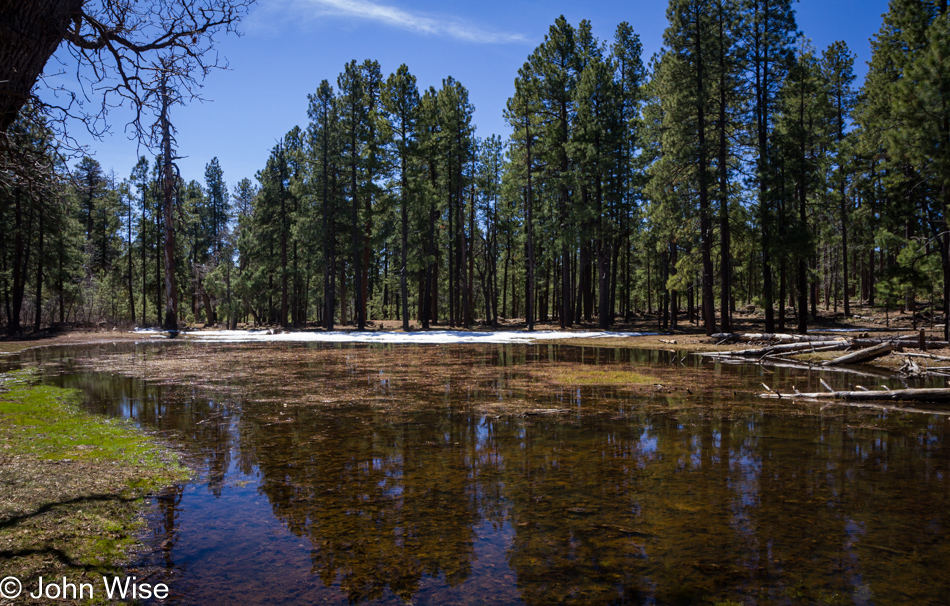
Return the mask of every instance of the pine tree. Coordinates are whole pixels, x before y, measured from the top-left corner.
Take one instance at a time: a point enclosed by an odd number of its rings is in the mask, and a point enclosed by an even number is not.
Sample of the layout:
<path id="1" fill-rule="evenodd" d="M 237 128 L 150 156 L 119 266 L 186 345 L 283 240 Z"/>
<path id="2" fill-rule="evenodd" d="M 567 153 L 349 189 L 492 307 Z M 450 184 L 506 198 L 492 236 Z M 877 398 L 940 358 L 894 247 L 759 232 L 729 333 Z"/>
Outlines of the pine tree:
<path id="1" fill-rule="evenodd" d="M 743 66 L 743 50 L 739 43 L 741 32 L 741 13 L 739 0 L 713 0 L 712 13 L 714 69 L 715 75 L 711 79 L 715 109 L 715 159 L 718 176 L 717 193 L 719 208 L 720 245 L 719 249 L 720 265 L 720 315 L 722 332 L 732 332 L 731 315 L 733 280 L 732 239 L 731 235 L 730 202 L 732 188 L 730 166 L 735 161 L 732 140 L 740 125 L 737 115 L 742 98 L 741 83 L 741 70 Z"/>
<path id="2" fill-rule="evenodd" d="M 712 247 L 712 227 L 710 201 L 711 147 L 707 141 L 715 109 L 713 90 L 717 43 L 715 23 L 710 17 L 713 13 L 711 0 L 672 0 L 668 12 L 670 25 L 665 34 L 665 41 L 669 49 L 669 55 L 663 65 L 670 72 L 666 75 L 672 86 L 664 91 L 671 104 L 665 114 L 669 120 L 663 146 L 679 157 L 681 163 L 691 167 L 694 181 L 690 183 L 698 201 L 702 271 L 702 293 L 705 334 L 712 335 L 715 331 L 715 305 L 713 285 Z"/>
<path id="3" fill-rule="evenodd" d="M 576 235 L 571 215 L 571 186 L 573 177 L 568 149 L 571 123 L 575 110 L 574 104 L 578 73 L 578 57 L 575 30 L 562 15 L 552 25 L 542 44 L 533 52 L 528 61 L 537 92 L 538 114 L 541 119 L 539 134 L 539 153 L 546 168 L 544 175 L 544 184 L 556 192 L 557 237 L 560 256 L 561 274 L 559 319 L 561 328 L 571 326 L 573 322 L 572 308 L 571 249 Z"/>
<path id="4" fill-rule="evenodd" d="M 942 226 L 931 220 L 931 231 L 940 241 L 943 272 L 943 301 L 945 318 L 950 318 L 950 213 L 950 147 L 950 58 L 950 17 L 946 0 L 935 2 L 912 2 L 908 0 L 894 0 L 884 20 L 884 24 L 876 42 L 875 57 L 872 61 L 873 72 L 878 53 L 885 53 L 881 63 L 893 62 L 897 79 L 878 81 L 885 89 L 882 94 L 890 100 L 890 119 L 895 127 L 886 131 L 885 144 L 891 157 L 910 165 L 924 179 L 932 193 L 920 197 L 929 204 L 928 215 L 942 218 Z M 950 320 L 944 327 L 945 338 L 950 339 Z"/>
<path id="5" fill-rule="evenodd" d="M 608 187 L 608 179 L 615 171 L 613 150 L 617 147 L 612 141 L 618 134 L 619 126 L 616 122 L 619 91 L 613 78 L 614 67 L 603 55 L 599 48 L 591 48 L 576 91 L 577 116 L 572 138 L 572 154 L 578 165 L 578 175 L 582 188 L 592 189 L 593 205 L 583 213 L 590 216 L 596 225 L 595 241 L 598 291 L 598 318 L 600 327 L 606 329 L 610 326 L 609 266 L 612 244 L 610 218 L 605 207 L 605 191 Z"/>
<path id="6" fill-rule="evenodd" d="M 359 175 L 362 163 L 362 144 L 365 138 L 366 118 L 366 110 L 364 102 L 363 75 L 355 61 L 350 61 L 338 78 L 341 109 L 340 113 L 342 133 L 343 153 L 346 159 L 348 175 L 348 194 L 351 205 L 351 250 L 353 265 L 355 305 L 354 310 L 358 330 L 365 329 L 365 323 L 362 279 L 363 281 L 361 237 L 359 237 L 361 188 L 359 182 Z"/>
<path id="7" fill-rule="evenodd" d="M 506 120 L 514 128 L 512 152 L 520 156 L 520 161 L 512 164 L 521 166 L 515 169 L 519 176 L 518 181 L 523 183 L 526 252 L 525 257 L 526 270 L 525 299 L 525 317 L 528 331 L 533 330 L 535 318 L 534 302 L 535 290 L 535 273 L 536 267 L 534 245 L 534 196 L 533 177 L 535 170 L 536 142 L 540 128 L 540 105 L 538 99 L 538 82 L 532 71 L 530 63 L 526 63 L 519 71 L 519 76 L 515 83 L 515 95 L 507 101 Z M 520 174 L 524 175 L 522 182 Z"/>
<path id="8" fill-rule="evenodd" d="M 854 56 L 844 42 L 839 41 L 832 44 L 823 54 L 821 60 L 821 68 L 834 118 L 834 140 L 836 163 L 836 171 L 834 177 L 840 215 L 840 227 L 842 255 L 843 299 L 845 317 L 850 316 L 849 255 L 848 225 L 850 210 L 846 189 L 848 182 L 848 144 L 846 140 L 845 126 L 850 120 L 855 101 L 855 93 L 852 88 L 855 77 L 853 70 Z"/>
<path id="9" fill-rule="evenodd" d="M 382 93 L 382 102 L 392 121 L 393 141 L 399 168 L 400 216 L 400 297 L 403 330 L 409 331 L 408 257 L 409 253 L 409 206 L 412 201 L 409 183 L 409 176 L 411 156 L 415 153 L 416 139 L 415 129 L 418 116 L 420 100 L 415 78 L 404 63 L 388 79 Z"/>
<path id="10" fill-rule="evenodd" d="M 630 285 L 631 249 L 637 189 L 642 188 L 642 179 L 637 179 L 636 169 L 639 159 L 635 152 L 640 147 L 642 90 L 646 80 L 646 74 L 642 60 L 642 46 L 639 37 L 628 23 L 622 22 L 617 28 L 611 51 L 616 71 L 618 103 L 616 116 L 618 133 L 614 140 L 616 144 L 616 182 L 620 237 L 617 260 L 622 250 L 624 268 L 622 278 L 621 310 L 625 317 L 630 311 L 631 290 Z M 615 263 L 614 274 L 618 273 Z"/>
<path id="11" fill-rule="evenodd" d="M 466 272 L 467 262 L 467 242 L 464 225 L 465 209 L 465 193 L 468 182 L 464 172 L 474 154 L 472 117 L 475 109 L 469 101 L 468 91 L 458 82 L 451 77 L 444 79 L 437 97 L 439 128 L 443 142 L 442 149 L 445 168 L 443 172 L 446 182 L 445 197 L 448 216 L 449 298 L 450 325 L 460 324 L 467 328 L 472 324 L 468 277 Z"/>
<path id="12" fill-rule="evenodd" d="M 793 59 L 792 45 L 797 33 L 794 14 L 790 0 L 741 0 L 744 16 L 743 31 L 745 35 L 744 46 L 746 51 L 747 83 L 750 94 L 750 104 L 747 121 L 750 146 L 754 149 L 755 163 L 755 182 L 757 186 L 757 220 L 759 224 L 762 252 L 762 298 L 765 314 L 765 332 L 775 332 L 774 303 L 773 257 L 772 249 L 776 211 L 770 193 L 776 178 L 771 156 L 777 96 Z"/>
<path id="13" fill-rule="evenodd" d="M 828 100 L 819 65 L 812 48 L 802 41 L 797 53 L 796 62 L 785 81 L 781 94 L 780 103 L 781 112 L 777 119 L 777 158 L 787 177 L 784 181 L 794 186 L 783 190 L 789 206 L 797 206 L 798 213 L 788 216 L 791 226 L 789 240 L 785 245 L 785 249 L 793 251 L 797 274 L 797 331 L 803 334 L 807 332 L 808 261 L 813 257 L 813 242 L 808 220 L 809 199 L 818 195 L 820 190 L 821 150 L 827 147 L 827 130 Z"/>

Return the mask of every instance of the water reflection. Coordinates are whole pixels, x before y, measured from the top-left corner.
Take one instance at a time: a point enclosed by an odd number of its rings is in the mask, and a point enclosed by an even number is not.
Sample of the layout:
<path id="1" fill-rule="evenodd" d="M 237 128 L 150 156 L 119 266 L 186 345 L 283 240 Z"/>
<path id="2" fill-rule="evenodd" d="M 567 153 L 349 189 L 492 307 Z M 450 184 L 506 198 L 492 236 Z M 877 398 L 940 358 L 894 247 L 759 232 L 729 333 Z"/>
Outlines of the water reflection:
<path id="1" fill-rule="evenodd" d="M 765 378 L 776 389 L 817 388 L 818 378 L 781 370 L 711 365 L 668 353 L 549 346 L 369 347 L 163 346 L 137 349 L 109 348 L 48 353 L 49 380 L 86 390 L 91 409 L 136 420 L 181 442 L 200 470 L 198 479 L 157 499 L 149 561 L 163 567 L 177 603 L 361 603 L 694 604 L 727 600 L 761 604 L 942 604 L 950 591 L 950 545 L 947 526 L 950 510 L 950 417 L 760 401 L 748 397 Z M 621 372 L 634 370 L 651 378 L 647 385 L 574 385 L 557 379 L 565 368 L 593 373 L 595 368 Z M 558 415 L 521 416 L 533 407 L 567 409 Z M 848 376 L 828 376 L 843 385 Z"/>

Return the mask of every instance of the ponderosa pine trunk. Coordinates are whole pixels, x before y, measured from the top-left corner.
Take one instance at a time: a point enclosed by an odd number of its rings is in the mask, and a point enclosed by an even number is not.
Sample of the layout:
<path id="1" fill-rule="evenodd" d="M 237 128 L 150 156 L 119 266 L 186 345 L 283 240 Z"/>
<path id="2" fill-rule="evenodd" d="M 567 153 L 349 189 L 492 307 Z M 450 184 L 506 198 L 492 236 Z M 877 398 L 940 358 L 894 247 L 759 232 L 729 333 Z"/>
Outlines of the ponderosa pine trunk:
<path id="1" fill-rule="evenodd" d="M 696 30 L 695 34 L 698 142 L 700 227 L 703 282 L 702 295 L 703 317 L 705 333 L 708 337 L 715 333 L 715 309 L 713 285 L 712 236 L 707 172 L 709 164 L 706 141 L 706 126 L 704 90 L 706 85 L 703 61 L 702 34 L 700 27 L 702 17 L 697 6 L 695 16 Z"/>
<path id="2" fill-rule="evenodd" d="M 720 181 L 719 186 L 720 250 L 720 276 L 721 290 L 720 303 L 721 331 L 727 333 L 732 331 L 730 302 L 732 294 L 731 233 L 729 216 L 728 145 L 727 124 L 727 85 L 724 10 L 720 2 L 718 15 L 719 59 L 720 78 L 719 83 L 719 122 L 718 126 L 719 146 L 718 164 Z"/>
<path id="3" fill-rule="evenodd" d="M 799 251 L 798 270 L 798 296 L 797 329 L 800 334 L 807 334 L 807 282 L 806 257 L 803 251 Z M 807 199 L 807 178 L 805 161 L 806 157 L 806 139 L 803 128 L 799 145 L 800 163 L 800 170 L 798 178 L 799 210 L 799 218 L 802 229 L 807 229 L 806 203 Z M 799 103 L 799 124 L 804 127 L 805 115 L 805 74 L 803 70 Z"/>
<path id="4" fill-rule="evenodd" d="M 774 290 L 770 250 L 771 243 L 770 218 L 768 208 L 768 188 L 767 179 L 769 163 L 768 158 L 768 117 L 769 67 L 772 59 L 769 55 L 770 48 L 764 39 L 769 26 L 768 11 L 764 10 L 764 21 L 760 29 L 757 25 L 754 35 L 751 60 L 753 64 L 755 108 L 757 155 L 756 161 L 758 185 L 758 206 L 761 234 L 763 280 L 762 285 L 762 299 L 765 315 L 765 332 L 770 333 L 775 332 L 775 323 L 773 303 L 773 294 Z M 761 9 L 757 2 L 754 8 L 757 17 Z"/>
<path id="5" fill-rule="evenodd" d="M 289 305 L 288 264 L 288 250 L 287 233 L 289 228 L 288 224 L 286 202 L 286 192 L 283 185 L 285 180 L 283 157 L 279 163 L 279 191 L 278 193 L 280 201 L 280 261 L 281 265 L 280 284 L 281 292 L 279 324 L 284 328 L 288 327 Z"/>
<path id="6" fill-rule="evenodd" d="M 131 320 L 134 326 L 136 320 L 135 305 L 133 279 L 132 250 L 133 250 L 132 231 L 132 207 L 131 200 L 129 200 L 127 219 L 128 249 L 127 248 L 128 264 L 127 281 L 131 316 Z"/>
<path id="7" fill-rule="evenodd" d="M 408 140 L 407 123 L 407 118 L 404 114 L 401 118 L 401 140 L 403 148 L 400 156 L 401 198 L 401 241 L 400 286 L 402 325 L 404 331 L 410 331 L 408 295 L 408 241 L 409 231 L 408 208 L 409 199 L 408 192 L 408 173 L 406 144 Z"/>
<path id="8" fill-rule="evenodd" d="M 950 341 L 950 217 L 945 212 L 945 226 L 941 241 L 941 252 L 943 275 L 943 300 L 944 322 L 944 340 Z M 945 182 L 942 187 L 942 197 L 944 204 L 944 208 L 950 208 L 950 188 L 950 184 Z"/>
<path id="9" fill-rule="evenodd" d="M 559 150 L 560 159 L 559 166 L 561 181 L 558 185 L 558 200 L 559 232 L 561 240 L 561 256 L 565 261 L 562 265 L 561 287 L 562 307 L 560 318 L 560 328 L 564 328 L 572 326 L 571 300 L 572 288 L 570 265 L 567 261 L 570 257 L 570 249 L 567 235 L 570 231 L 569 222 L 569 192 L 567 184 L 563 182 L 568 173 L 568 157 L 565 147 L 568 141 L 568 114 L 566 101 L 562 101 L 559 116 L 559 137 L 560 141 Z"/>
<path id="10" fill-rule="evenodd" d="M 21 333 L 21 315 L 27 280 L 27 269 L 29 265 L 30 249 L 29 244 L 32 234 L 32 213 L 29 213 L 29 220 L 24 219 L 25 206 L 22 189 L 17 185 L 14 195 L 14 241 L 13 262 L 11 270 L 12 276 L 12 304 L 11 309 L 8 313 L 9 320 L 8 327 L 9 334 L 13 335 Z"/>
<path id="11" fill-rule="evenodd" d="M 335 233 L 331 233 L 334 226 L 330 219 L 330 208 L 329 185 L 330 174 L 329 161 L 329 111 L 325 111 L 323 115 L 322 194 L 322 227 L 323 245 L 325 257 L 324 276 L 324 325 L 327 330 L 333 330 L 334 326 L 335 304 Z"/>
<path id="12" fill-rule="evenodd" d="M 163 186 L 164 250 L 165 292 L 164 329 L 175 335 L 178 330 L 178 306 L 175 264 L 175 240 L 172 209 L 176 183 L 172 159 L 171 128 L 168 116 L 170 99 L 164 75 L 161 86 L 162 100 L 161 124 L 162 130 L 163 165 Z"/>
<path id="13" fill-rule="evenodd" d="M 35 307 L 34 332 L 39 332 L 41 327 L 42 315 L 42 287 L 44 276 L 44 224 L 42 207 L 38 212 L 39 221 L 38 230 L 37 267 L 35 289 Z"/>
<path id="14" fill-rule="evenodd" d="M 598 236 L 597 245 L 597 266 L 599 295 L 598 302 L 598 326 L 603 329 L 609 328 L 610 322 L 610 310 L 608 253 L 606 239 L 606 230 L 604 225 L 603 208 L 603 188 L 599 175 L 596 185 L 597 208 L 598 212 L 597 225 Z"/>
<path id="15" fill-rule="evenodd" d="M 363 314 L 362 295 L 362 261 L 361 240 L 359 236 L 359 210 L 358 187 L 358 162 L 357 129 L 355 125 L 351 125 L 351 170 L 350 181 L 352 198 L 351 203 L 351 224 L 352 252 L 354 263 L 354 294 L 355 298 L 354 309 L 357 325 L 357 329 L 361 331 L 365 329 L 365 318 Z"/>
<path id="16" fill-rule="evenodd" d="M 525 136 L 527 185 L 526 192 L 526 230 L 527 268 L 525 301 L 526 301 L 525 317 L 528 331 L 532 331 L 534 327 L 534 306 L 533 302 L 535 286 L 535 262 L 533 216 L 532 158 L 532 138 L 530 132 L 530 118 L 526 105 L 524 118 Z M 563 308 L 560 316 L 565 317 Z M 568 284 L 570 278 L 568 272 L 567 276 Z M 563 327 L 563 318 L 561 322 Z"/>

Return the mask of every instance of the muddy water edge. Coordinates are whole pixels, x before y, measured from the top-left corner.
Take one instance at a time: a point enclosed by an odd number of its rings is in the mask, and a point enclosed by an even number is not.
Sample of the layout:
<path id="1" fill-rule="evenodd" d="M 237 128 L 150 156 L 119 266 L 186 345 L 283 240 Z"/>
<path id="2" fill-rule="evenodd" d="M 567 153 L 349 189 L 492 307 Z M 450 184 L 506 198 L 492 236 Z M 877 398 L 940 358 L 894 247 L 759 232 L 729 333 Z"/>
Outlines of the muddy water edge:
<path id="1" fill-rule="evenodd" d="M 151 568 L 173 591 L 166 604 L 414 603 L 641 604 L 946 604 L 950 591 L 950 416 L 844 406 L 756 399 L 763 382 L 780 391 L 820 391 L 819 376 L 836 388 L 901 384 L 885 377 L 718 364 L 681 353 L 556 345 L 359 346 L 165 343 L 119 344 L 24 351 L 13 363 L 42 368 L 45 383 L 83 390 L 89 411 L 131 419 L 177 443 L 197 470 L 195 478 L 154 499 L 149 516 L 148 551 L 136 565 Z"/>

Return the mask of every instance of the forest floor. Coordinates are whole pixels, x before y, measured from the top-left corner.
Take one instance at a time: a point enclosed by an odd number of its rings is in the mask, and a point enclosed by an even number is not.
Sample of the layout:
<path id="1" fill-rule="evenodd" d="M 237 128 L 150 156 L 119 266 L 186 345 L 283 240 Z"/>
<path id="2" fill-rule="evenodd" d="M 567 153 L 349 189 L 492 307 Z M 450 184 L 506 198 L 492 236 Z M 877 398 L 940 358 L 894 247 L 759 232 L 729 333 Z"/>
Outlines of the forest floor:
<path id="1" fill-rule="evenodd" d="M 660 329 L 657 314 L 642 314 L 625 321 L 619 320 L 608 330 L 612 336 L 580 337 L 556 341 L 560 344 L 579 346 L 646 349 L 672 349 L 683 352 L 725 351 L 748 348 L 748 343 L 721 344 L 719 339 L 707 337 L 698 321 L 690 323 L 682 313 L 675 329 Z M 929 317 L 896 312 L 885 313 L 880 309 L 854 304 L 851 318 L 846 318 L 843 313 L 819 309 L 818 321 L 809 323 L 809 333 L 840 332 L 842 337 L 866 333 L 871 336 L 917 335 L 922 328 L 930 340 L 942 339 L 943 324 L 932 324 Z M 160 335 L 131 331 L 131 327 L 111 327 L 98 330 L 64 328 L 20 336 L 0 338 L 0 355 L 37 347 L 110 343 L 124 341 L 145 341 Z M 764 333 L 764 315 L 759 311 L 738 311 L 733 314 L 733 333 Z M 526 327 L 524 320 L 502 320 L 497 327 L 479 323 L 467 331 L 474 333 L 485 333 L 495 331 L 524 331 Z M 397 320 L 373 320 L 368 323 L 366 332 L 402 332 L 402 322 Z M 580 322 L 565 330 L 573 333 L 601 331 L 595 321 Z M 895 354 L 874 360 L 875 365 L 896 369 L 904 362 Z M 837 352 L 798 355 L 801 360 L 818 361 L 835 357 Z M 795 333 L 795 314 L 789 308 L 784 328 L 776 332 Z M 535 324 L 535 331 L 561 331 L 559 323 L 539 322 Z M 286 332 L 278 326 L 257 326 L 240 324 L 238 328 L 244 330 L 272 329 L 275 333 Z M 184 328 L 186 333 L 197 334 L 216 329 L 197 326 Z M 294 332 L 325 332 L 320 328 L 309 326 L 288 330 Z M 462 328 L 437 325 L 429 330 L 463 332 Z M 352 326 L 338 326 L 335 330 L 339 332 L 356 331 Z M 411 332 L 422 332 L 421 326 L 416 322 L 411 322 Z M 950 350 L 940 349 L 929 353 L 950 356 Z M 612 335 L 630 332 L 631 336 Z"/>

